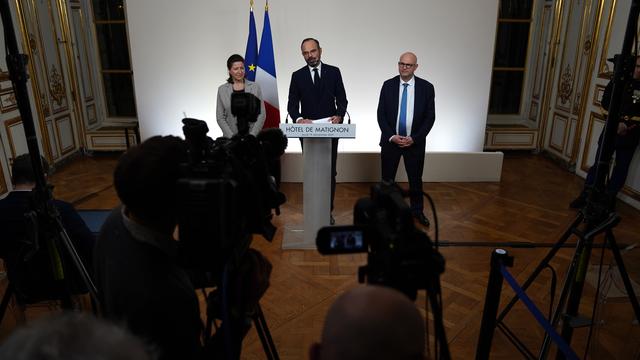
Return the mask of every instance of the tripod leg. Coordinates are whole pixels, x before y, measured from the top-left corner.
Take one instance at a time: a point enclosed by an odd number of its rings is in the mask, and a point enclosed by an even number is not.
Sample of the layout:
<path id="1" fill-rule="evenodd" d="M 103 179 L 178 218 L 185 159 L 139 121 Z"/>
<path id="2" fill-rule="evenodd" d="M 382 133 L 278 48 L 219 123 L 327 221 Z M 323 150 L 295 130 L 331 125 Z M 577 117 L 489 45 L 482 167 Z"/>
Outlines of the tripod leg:
<path id="1" fill-rule="evenodd" d="M 279 356 L 276 348 L 267 325 L 266 320 L 259 304 L 258 303 L 256 313 L 253 318 L 254 324 L 259 337 L 266 355 L 267 359 L 272 360 L 278 360 Z"/>
<path id="2" fill-rule="evenodd" d="M 549 262 L 562 247 L 571 235 L 578 224 L 582 222 L 583 218 L 582 212 L 576 218 L 550 250 L 526 281 L 523 283 L 522 288 L 525 292 L 537 277 L 545 268 Z M 496 320 L 496 324 L 502 322 L 511 309 L 518 301 L 518 297 L 514 296 L 499 315 Z"/>
<path id="3" fill-rule="evenodd" d="M 583 251 L 585 239 L 581 234 L 576 245 L 576 249 L 564 279 L 560 296 L 550 321 L 553 328 L 556 328 L 560 319 L 560 316 L 564 310 L 567 299 L 571 293 L 571 283 L 576 275 L 576 270 L 580 261 L 579 255 Z M 551 338 L 549 334 L 545 332 L 545 336 L 539 352 L 539 359 L 546 359 L 549 348 L 551 344 Z"/>
<path id="4" fill-rule="evenodd" d="M 586 235 L 582 241 L 583 245 L 580 250 L 577 249 L 574 257 L 574 261 L 577 261 L 575 271 L 575 277 L 571 285 L 571 287 L 565 313 L 563 318 L 561 337 L 570 345 L 573 332 L 573 327 L 571 323 L 571 319 L 575 318 L 578 312 L 584 286 L 585 279 L 590 259 L 593 242 L 593 238 L 592 235 Z M 558 352 L 555 359 L 564 359 L 564 353 Z M 557 313 L 562 310 L 560 306 L 557 309 Z"/>
<path id="5" fill-rule="evenodd" d="M 633 309 L 637 320 L 640 322 L 640 307 L 637 298 L 630 280 L 619 249 L 616 242 L 614 235 L 611 229 L 608 229 L 606 232 L 605 241 L 608 241 L 610 245 L 622 279 L 627 293 Z"/>

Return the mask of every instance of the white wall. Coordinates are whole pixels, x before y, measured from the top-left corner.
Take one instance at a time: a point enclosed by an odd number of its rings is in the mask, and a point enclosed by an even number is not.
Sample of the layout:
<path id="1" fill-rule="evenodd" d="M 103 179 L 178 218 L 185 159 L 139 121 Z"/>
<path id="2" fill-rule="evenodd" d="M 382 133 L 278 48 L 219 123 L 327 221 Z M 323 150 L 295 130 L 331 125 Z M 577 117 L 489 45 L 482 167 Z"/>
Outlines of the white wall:
<path id="1" fill-rule="evenodd" d="M 399 0 L 393 1 L 331 0 L 317 1 L 270 1 L 270 14 L 273 36 L 281 115 L 284 120 L 291 73 L 305 64 L 298 47 L 304 37 L 318 37 L 323 49 L 323 61 L 341 68 L 349 102 L 348 110 L 358 127 L 356 140 L 340 141 L 341 151 L 378 151 L 379 132 L 375 112 L 382 81 L 397 74 L 397 63 L 400 53 L 409 50 L 417 53 L 419 65 L 416 74 L 433 82 L 436 92 L 436 123 L 427 140 L 428 151 L 482 151 L 488 103 L 498 0 Z M 181 134 L 180 120 L 184 114 L 207 121 L 213 138 L 221 134 L 215 120 L 215 104 L 216 88 L 227 78 L 226 59 L 232 53 L 244 54 L 248 29 L 248 1 L 176 0 L 127 0 L 126 5 L 139 119 L 143 138 L 158 134 Z M 262 30 L 264 0 L 256 0 L 255 11 L 259 41 Z M 299 151 L 300 143 L 291 140 L 288 151 Z"/>

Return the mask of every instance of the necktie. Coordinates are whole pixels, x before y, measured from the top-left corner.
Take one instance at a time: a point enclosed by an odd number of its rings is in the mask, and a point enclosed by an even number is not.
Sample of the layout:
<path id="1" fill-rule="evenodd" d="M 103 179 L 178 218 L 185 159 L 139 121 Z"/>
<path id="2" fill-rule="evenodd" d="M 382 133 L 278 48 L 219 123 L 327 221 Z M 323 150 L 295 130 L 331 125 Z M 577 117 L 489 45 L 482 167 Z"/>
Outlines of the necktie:
<path id="1" fill-rule="evenodd" d="M 319 84 L 320 79 L 318 71 L 318 69 L 316 68 L 313 69 L 314 74 L 313 81 L 314 81 L 314 85 L 318 86 Z"/>
<path id="2" fill-rule="evenodd" d="M 400 136 L 405 136 L 407 135 L 406 124 L 407 102 L 407 89 L 408 83 L 403 83 L 405 84 L 402 84 L 404 88 L 403 89 L 400 108 L 399 122 L 398 131 Z"/>

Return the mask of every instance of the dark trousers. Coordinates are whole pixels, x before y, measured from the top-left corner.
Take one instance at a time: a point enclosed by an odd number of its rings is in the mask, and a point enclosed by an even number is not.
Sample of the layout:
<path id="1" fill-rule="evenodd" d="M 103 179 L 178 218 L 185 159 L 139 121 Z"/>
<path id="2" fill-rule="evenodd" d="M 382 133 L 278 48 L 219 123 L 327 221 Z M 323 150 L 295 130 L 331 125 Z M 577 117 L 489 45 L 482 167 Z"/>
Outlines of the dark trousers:
<path id="1" fill-rule="evenodd" d="M 423 190 L 422 174 L 424 166 L 425 148 L 425 143 L 419 144 L 415 143 L 411 146 L 406 148 L 402 148 L 391 142 L 381 144 L 381 159 L 382 181 L 394 181 L 401 156 L 403 158 L 409 182 L 409 187 L 412 193 L 410 197 L 411 210 L 415 214 L 423 213 L 423 203 L 422 188 Z"/>
<path id="2" fill-rule="evenodd" d="M 640 128 L 633 128 L 625 136 L 617 135 L 615 138 L 615 160 L 613 169 L 606 187 L 607 192 L 615 196 L 622 189 L 625 184 L 631 162 L 640 139 Z M 595 164 L 589 170 L 585 182 L 585 186 L 592 186 L 595 182 L 595 172 L 596 168 Z M 598 141 L 598 147 L 596 155 L 596 159 L 600 156 L 604 132 L 602 132 Z"/>
<path id="3" fill-rule="evenodd" d="M 336 166 L 337 162 L 338 144 L 338 138 L 332 138 L 331 169 L 331 212 L 334 208 L 334 203 L 336 184 L 337 169 Z M 302 148 L 304 150 L 304 143 L 302 137 L 300 140 Z"/>

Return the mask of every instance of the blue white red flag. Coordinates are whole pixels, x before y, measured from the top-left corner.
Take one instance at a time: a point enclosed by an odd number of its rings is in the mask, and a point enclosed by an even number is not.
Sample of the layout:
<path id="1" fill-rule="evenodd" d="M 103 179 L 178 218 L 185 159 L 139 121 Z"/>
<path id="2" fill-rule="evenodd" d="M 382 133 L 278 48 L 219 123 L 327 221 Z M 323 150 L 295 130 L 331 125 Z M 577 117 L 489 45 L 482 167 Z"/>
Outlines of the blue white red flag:
<path id="1" fill-rule="evenodd" d="M 278 127 L 280 122 L 280 117 L 276 73 L 273 44 L 268 9 L 268 0 L 265 9 L 263 30 L 261 36 L 260 49 L 257 64 L 258 64 L 255 81 L 260 85 L 266 110 L 266 118 L 264 128 Z"/>

